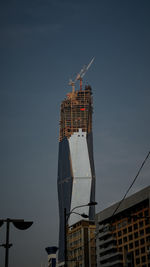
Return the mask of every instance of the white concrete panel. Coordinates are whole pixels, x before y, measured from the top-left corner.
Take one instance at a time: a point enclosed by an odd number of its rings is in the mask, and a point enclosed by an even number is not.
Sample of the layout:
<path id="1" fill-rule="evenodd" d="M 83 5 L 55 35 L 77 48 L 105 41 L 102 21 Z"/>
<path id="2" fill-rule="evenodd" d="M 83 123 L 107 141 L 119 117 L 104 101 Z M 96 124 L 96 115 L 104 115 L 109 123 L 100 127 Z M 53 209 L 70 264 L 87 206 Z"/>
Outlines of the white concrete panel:
<path id="1" fill-rule="evenodd" d="M 69 139 L 69 144 L 71 156 L 72 165 L 73 175 L 75 177 L 91 177 L 91 171 L 89 158 L 88 151 L 86 136 L 86 132 L 82 132 L 82 129 L 79 129 L 79 132 L 73 133 L 71 137 Z"/>
<path id="2" fill-rule="evenodd" d="M 87 178 L 76 178 L 78 179 L 74 179 L 73 186 L 72 195 L 71 206 L 71 210 L 75 207 L 86 204 L 90 202 L 91 184 L 91 179 Z M 80 216 L 75 214 L 71 214 L 69 221 L 69 225 L 71 225 L 82 219 L 85 219 Z M 84 213 L 88 215 L 89 215 L 89 208 L 87 205 L 86 207 L 78 208 L 73 211 L 77 212 L 81 214 Z"/>
<path id="3" fill-rule="evenodd" d="M 86 137 L 86 133 L 81 131 L 83 130 L 79 128 L 79 132 L 73 134 L 69 139 L 69 143 L 71 159 L 73 175 L 72 200 L 71 198 L 71 211 L 74 207 L 86 204 L 90 202 L 91 188 L 91 183 L 92 177 L 90 164 L 88 150 Z M 80 215 L 71 214 L 69 221 L 69 225 L 71 225 L 82 219 L 83 219 Z M 80 208 L 76 209 L 75 208 L 75 212 L 82 213 L 89 215 L 89 208 L 88 206 Z"/>

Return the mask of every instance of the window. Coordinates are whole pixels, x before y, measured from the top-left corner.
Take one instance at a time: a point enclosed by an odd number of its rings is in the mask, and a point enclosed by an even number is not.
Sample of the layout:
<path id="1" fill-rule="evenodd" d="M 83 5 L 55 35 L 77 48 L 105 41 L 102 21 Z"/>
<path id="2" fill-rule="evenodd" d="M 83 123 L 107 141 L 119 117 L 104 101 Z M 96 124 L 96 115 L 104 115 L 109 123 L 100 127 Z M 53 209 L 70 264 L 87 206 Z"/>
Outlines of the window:
<path id="1" fill-rule="evenodd" d="M 128 224 L 132 223 L 131 222 L 131 218 L 128 218 Z"/>
<path id="2" fill-rule="evenodd" d="M 145 225 L 148 225 L 150 222 L 150 220 L 148 219 L 145 220 Z"/>
<path id="3" fill-rule="evenodd" d="M 118 233 L 118 236 L 122 236 L 120 235 L 122 234 L 120 230 Z"/>
<path id="4" fill-rule="evenodd" d="M 141 249 L 141 253 L 145 253 L 145 247 L 142 247 Z"/>
<path id="5" fill-rule="evenodd" d="M 146 229 L 146 234 L 150 233 L 150 227 L 149 227 L 147 228 Z"/>
<path id="6" fill-rule="evenodd" d="M 122 227 L 126 226 L 127 225 L 127 221 L 125 219 L 122 223 Z"/>
<path id="7" fill-rule="evenodd" d="M 118 223 L 118 228 L 121 228 L 122 227 L 122 223 Z"/>
<path id="8" fill-rule="evenodd" d="M 139 246 L 139 241 L 137 241 L 139 240 L 135 241 L 135 247 Z"/>
<path id="9" fill-rule="evenodd" d="M 122 239 L 119 239 L 118 242 L 119 245 L 123 244 L 122 243 Z"/>
<path id="10" fill-rule="evenodd" d="M 136 256 L 139 255 L 139 249 L 137 249 L 136 248 L 135 253 Z"/>
<path id="11" fill-rule="evenodd" d="M 148 211 L 149 210 L 145 210 L 144 215 L 145 217 L 149 216 Z"/>
<path id="12" fill-rule="evenodd" d="M 126 235 L 123 239 L 124 242 L 127 242 L 127 238 Z"/>
<path id="13" fill-rule="evenodd" d="M 135 232 L 134 235 L 135 238 L 138 238 L 138 232 Z"/>
<path id="14" fill-rule="evenodd" d="M 133 239 L 133 235 L 131 235 L 133 234 L 129 235 L 129 240 L 131 241 Z"/>
<path id="15" fill-rule="evenodd" d="M 112 231 L 116 230 L 116 225 L 113 225 L 112 227 Z"/>
<path id="16" fill-rule="evenodd" d="M 134 224 L 134 230 L 138 229 L 138 225 L 136 224 Z"/>
<path id="17" fill-rule="evenodd" d="M 145 240 L 143 239 L 141 239 L 140 242 L 141 245 L 145 243 Z"/>
<path id="18" fill-rule="evenodd" d="M 146 260 L 146 256 L 142 256 L 142 262 L 143 264 Z"/>
<path id="19" fill-rule="evenodd" d="M 143 221 L 141 221 L 140 220 L 139 225 L 140 228 L 143 227 Z"/>
<path id="20" fill-rule="evenodd" d="M 147 236 L 146 239 L 147 242 L 150 242 L 150 236 Z"/>
<path id="21" fill-rule="evenodd" d="M 124 247 L 125 252 L 126 251 L 128 251 L 128 246 L 126 244 Z"/>
<path id="22" fill-rule="evenodd" d="M 134 248 L 133 247 L 133 243 L 130 243 L 129 246 L 130 249 Z"/>
<path id="23" fill-rule="evenodd" d="M 137 258 L 136 260 L 136 264 L 139 264 L 140 262 L 140 258 Z"/>
<path id="24" fill-rule="evenodd" d="M 140 236 L 143 236 L 144 234 L 144 230 L 140 230 Z"/>
<path id="25" fill-rule="evenodd" d="M 123 234 L 126 234 L 127 232 L 127 228 L 123 229 Z"/>
<path id="26" fill-rule="evenodd" d="M 129 227 L 128 228 L 128 232 L 132 232 L 132 226 L 131 226 Z"/>

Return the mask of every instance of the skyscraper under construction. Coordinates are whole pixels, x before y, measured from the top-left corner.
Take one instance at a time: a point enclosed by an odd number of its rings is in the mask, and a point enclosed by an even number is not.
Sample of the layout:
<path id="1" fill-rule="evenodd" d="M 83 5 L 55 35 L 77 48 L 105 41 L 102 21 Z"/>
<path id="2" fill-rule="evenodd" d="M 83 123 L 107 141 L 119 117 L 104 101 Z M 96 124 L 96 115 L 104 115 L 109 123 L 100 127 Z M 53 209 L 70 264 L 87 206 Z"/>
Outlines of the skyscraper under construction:
<path id="1" fill-rule="evenodd" d="M 59 151 L 58 170 L 58 190 L 59 212 L 60 221 L 59 230 L 59 251 L 58 258 L 59 262 L 64 261 L 64 209 L 66 208 L 67 214 L 75 207 L 86 204 L 92 201 L 95 201 L 95 175 L 93 155 L 92 119 L 93 108 L 92 91 L 91 86 L 85 86 L 85 89 L 82 89 L 82 80 L 80 80 L 80 90 L 75 90 L 73 82 L 73 91 L 69 93 L 61 104 L 60 117 Z M 88 215 L 90 220 L 94 220 L 95 214 L 95 210 L 94 206 L 87 206 L 76 209 L 76 213 L 84 213 Z M 69 219 L 69 225 L 71 225 L 82 219 L 79 215 L 72 213 Z"/>

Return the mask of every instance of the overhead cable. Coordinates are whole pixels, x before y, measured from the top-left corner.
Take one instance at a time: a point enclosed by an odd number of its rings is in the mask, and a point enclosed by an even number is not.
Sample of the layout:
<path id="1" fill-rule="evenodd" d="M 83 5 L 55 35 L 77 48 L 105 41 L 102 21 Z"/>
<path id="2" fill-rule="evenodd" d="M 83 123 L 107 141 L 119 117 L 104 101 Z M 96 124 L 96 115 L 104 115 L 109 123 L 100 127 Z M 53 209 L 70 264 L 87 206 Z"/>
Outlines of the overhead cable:
<path id="1" fill-rule="evenodd" d="M 146 157 L 141 165 L 141 166 L 138 171 L 136 175 L 131 184 L 127 190 L 125 194 L 121 200 L 118 204 L 112 215 L 113 217 L 117 211 L 122 203 L 126 197 L 128 193 L 137 179 L 140 173 L 148 158 L 150 154 L 150 151 L 149 151 Z"/>

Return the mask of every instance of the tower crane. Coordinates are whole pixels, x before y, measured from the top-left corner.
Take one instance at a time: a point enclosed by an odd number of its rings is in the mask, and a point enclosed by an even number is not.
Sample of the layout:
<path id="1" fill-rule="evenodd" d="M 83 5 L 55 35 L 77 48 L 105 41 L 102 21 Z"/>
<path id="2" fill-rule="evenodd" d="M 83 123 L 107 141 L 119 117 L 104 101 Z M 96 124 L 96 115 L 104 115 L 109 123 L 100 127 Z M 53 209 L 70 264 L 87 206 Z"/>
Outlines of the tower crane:
<path id="1" fill-rule="evenodd" d="M 82 79 L 92 64 L 95 58 L 94 59 L 94 56 L 88 65 L 84 65 L 80 72 L 77 74 L 76 80 L 79 80 L 80 82 L 80 90 L 82 90 Z"/>
<path id="2" fill-rule="evenodd" d="M 92 64 L 95 58 L 94 56 L 88 65 L 84 65 L 80 71 L 77 75 L 74 81 L 70 79 L 69 84 L 70 85 L 72 86 L 72 90 L 74 93 L 75 89 L 75 84 L 78 79 L 80 82 L 80 90 L 82 90 L 82 79 Z"/>

